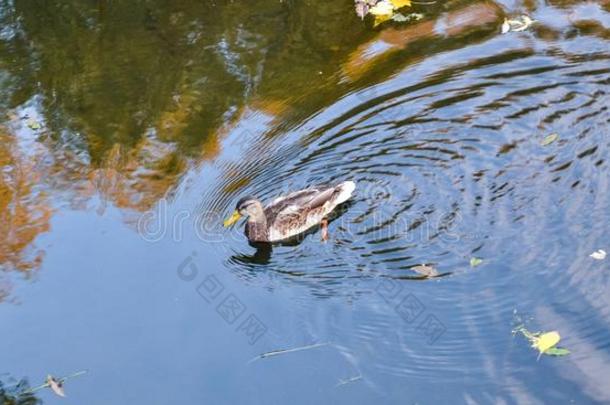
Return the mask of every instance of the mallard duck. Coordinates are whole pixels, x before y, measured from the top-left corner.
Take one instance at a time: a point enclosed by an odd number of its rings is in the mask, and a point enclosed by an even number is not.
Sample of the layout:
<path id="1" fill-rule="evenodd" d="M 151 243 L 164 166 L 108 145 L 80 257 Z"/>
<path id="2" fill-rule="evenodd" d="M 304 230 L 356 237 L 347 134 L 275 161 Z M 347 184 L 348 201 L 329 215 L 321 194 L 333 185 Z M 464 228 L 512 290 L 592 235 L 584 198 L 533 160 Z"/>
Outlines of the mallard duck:
<path id="1" fill-rule="evenodd" d="M 318 225 L 322 226 L 322 238 L 325 239 L 326 234 L 327 217 L 337 206 L 350 198 L 355 188 L 355 183 L 351 181 L 346 181 L 334 186 L 314 187 L 290 193 L 277 198 L 264 208 L 261 202 L 256 198 L 251 196 L 243 197 L 237 202 L 235 212 L 223 223 L 226 228 L 236 223 L 242 217 L 247 217 L 247 222 L 245 228 L 245 234 L 250 242 L 259 243 L 271 243 L 289 240 L 309 230 Z"/>

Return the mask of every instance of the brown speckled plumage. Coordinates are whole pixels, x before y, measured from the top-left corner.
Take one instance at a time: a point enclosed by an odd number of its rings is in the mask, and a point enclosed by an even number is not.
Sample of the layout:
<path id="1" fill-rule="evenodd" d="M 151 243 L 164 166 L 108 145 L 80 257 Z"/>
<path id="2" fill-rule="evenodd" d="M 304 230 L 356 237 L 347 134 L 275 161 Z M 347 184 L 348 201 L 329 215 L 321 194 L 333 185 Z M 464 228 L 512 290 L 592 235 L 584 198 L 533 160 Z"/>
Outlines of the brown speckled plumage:
<path id="1" fill-rule="evenodd" d="M 340 204 L 346 201 L 350 198 L 355 187 L 354 182 L 346 181 L 335 186 L 315 187 L 302 190 L 277 198 L 263 209 L 261 203 L 253 197 L 247 197 L 239 201 L 237 210 L 248 217 L 245 230 L 248 240 L 252 242 L 278 242 L 290 239 L 316 226 Z"/>

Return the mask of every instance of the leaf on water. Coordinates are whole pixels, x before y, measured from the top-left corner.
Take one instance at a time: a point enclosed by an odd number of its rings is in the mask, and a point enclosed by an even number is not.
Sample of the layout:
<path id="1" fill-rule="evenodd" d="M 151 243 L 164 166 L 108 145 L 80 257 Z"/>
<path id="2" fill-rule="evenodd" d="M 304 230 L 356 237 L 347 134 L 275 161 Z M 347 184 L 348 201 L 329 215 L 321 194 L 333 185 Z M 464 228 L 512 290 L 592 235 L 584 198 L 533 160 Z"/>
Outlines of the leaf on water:
<path id="1" fill-rule="evenodd" d="M 33 119 L 29 119 L 26 123 L 26 124 L 29 128 L 33 130 L 37 130 L 41 128 L 41 124 L 35 120 Z"/>
<path id="2" fill-rule="evenodd" d="M 384 22 L 389 20 L 392 16 L 393 15 L 376 15 L 374 21 L 373 26 L 375 27 Z"/>
<path id="3" fill-rule="evenodd" d="M 507 19 L 505 19 L 502 25 L 501 29 L 501 33 L 504 34 L 508 33 L 510 30 L 510 26 Z"/>
<path id="4" fill-rule="evenodd" d="M 571 353 L 568 349 L 555 347 L 554 347 L 547 349 L 544 353 L 548 355 L 555 356 L 563 356 L 567 355 Z"/>
<path id="5" fill-rule="evenodd" d="M 411 6 L 411 0 L 390 0 L 391 3 L 396 9 L 404 7 L 408 7 Z"/>
<path id="6" fill-rule="evenodd" d="M 367 14 L 369 10 L 369 6 L 365 3 L 361 2 L 356 2 L 355 6 L 356 14 L 362 19 L 364 19 L 365 15 Z"/>
<path id="7" fill-rule="evenodd" d="M 532 342 L 536 339 L 539 334 L 533 333 L 527 330 L 523 324 L 520 325 L 519 325 L 513 330 L 513 334 L 520 332 L 531 342 Z"/>
<path id="8" fill-rule="evenodd" d="M 430 266 L 422 264 L 417 266 L 412 267 L 412 270 L 418 273 L 427 277 L 434 277 L 438 276 L 438 271 L 432 266 Z"/>
<path id="9" fill-rule="evenodd" d="M 529 26 L 533 24 L 537 20 L 532 20 L 529 16 L 523 15 L 512 19 L 505 19 L 502 25 L 501 32 L 504 34 L 511 31 L 518 32 L 526 30 Z"/>
<path id="10" fill-rule="evenodd" d="M 529 27 L 527 25 L 518 23 L 517 22 L 513 20 L 512 23 L 512 25 L 510 20 L 509 23 L 511 25 L 512 31 L 516 32 L 520 32 L 525 30 Z"/>
<path id="11" fill-rule="evenodd" d="M 395 13 L 394 13 L 391 19 L 394 21 L 399 22 L 405 22 L 413 20 L 417 21 L 422 19 L 423 18 L 423 14 L 417 13 L 413 13 L 405 15 L 401 13 L 397 12 Z"/>
<path id="12" fill-rule="evenodd" d="M 529 16 L 525 15 L 521 16 L 521 21 L 524 27 L 523 26 L 523 30 L 524 30 L 530 27 L 535 21 L 536 23 L 536 20 L 532 20 Z"/>
<path id="13" fill-rule="evenodd" d="M 470 265 L 471 267 L 475 267 L 481 264 L 484 261 L 481 259 L 476 257 L 472 257 L 470 260 Z"/>
<path id="14" fill-rule="evenodd" d="M 559 135 L 555 133 L 554 133 L 547 136 L 542 140 L 541 145 L 542 146 L 546 146 L 556 141 L 559 137 Z"/>
<path id="15" fill-rule="evenodd" d="M 391 18 L 393 21 L 400 22 L 405 22 L 409 20 L 409 19 L 407 16 L 400 13 L 394 13 Z"/>
<path id="16" fill-rule="evenodd" d="M 592 258 L 598 260 L 604 260 L 607 254 L 604 250 L 600 249 L 596 251 L 589 255 Z"/>
<path id="17" fill-rule="evenodd" d="M 386 20 L 390 18 L 391 17 L 393 13 L 394 7 L 392 3 L 386 0 L 382 0 L 369 10 L 369 14 L 370 13 L 375 16 L 382 16 L 387 17 Z"/>
<path id="18" fill-rule="evenodd" d="M 355 0 L 355 9 L 358 16 L 363 19 L 368 14 L 374 15 L 374 27 L 390 19 L 397 22 L 405 22 L 413 20 L 419 20 L 424 17 L 422 14 L 414 13 L 406 15 L 400 13 L 396 13 L 395 11 L 402 8 L 411 6 L 412 2 L 411 0 Z"/>
<path id="19" fill-rule="evenodd" d="M 56 378 L 51 375 L 48 375 L 46 381 L 46 382 L 51 390 L 57 395 L 61 397 L 65 397 L 65 394 L 63 389 L 63 385 L 62 381 Z"/>
<path id="20" fill-rule="evenodd" d="M 539 353 L 538 359 L 542 354 L 556 356 L 564 356 L 570 354 L 569 350 L 564 348 L 556 347 L 561 338 L 557 331 L 553 331 L 544 333 L 538 332 L 533 333 L 527 330 L 523 324 L 519 324 L 513 331 L 513 333 L 521 333 L 529 340 L 532 345 L 532 347 L 538 349 Z"/>
<path id="21" fill-rule="evenodd" d="M 544 353 L 557 344 L 561 340 L 559 333 L 556 331 L 552 331 L 550 332 L 544 333 L 534 339 L 532 346 L 533 347 L 538 349 L 540 353 Z"/>

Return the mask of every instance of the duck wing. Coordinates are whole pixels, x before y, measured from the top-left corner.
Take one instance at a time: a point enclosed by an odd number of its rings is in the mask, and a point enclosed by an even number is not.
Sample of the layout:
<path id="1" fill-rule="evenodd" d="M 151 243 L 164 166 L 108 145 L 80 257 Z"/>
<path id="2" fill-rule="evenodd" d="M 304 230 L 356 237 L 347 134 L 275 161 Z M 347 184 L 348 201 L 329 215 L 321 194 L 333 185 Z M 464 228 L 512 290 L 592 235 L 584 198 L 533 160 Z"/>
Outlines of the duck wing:
<path id="1" fill-rule="evenodd" d="M 278 198 L 265 208 L 265 213 L 268 223 L 270 240 L 283 240 L 299 234 L 315 226 L 338 205 L 350 198 L 355 186 L 354 182 L 345 182 L 335 186 L 314 187 L 292 193 Z"/>
<path id="2" fill-rule="evenodd" d="M 334 191 L 334 187 L 314 187 L 298 191 L 279 197 L 274 200 L 264 209 L 269 224 L 274 222 L 279 217 L 289 215 L 293 215 L 298 212 L 321 206 L 332 197 Z"/>
<path id="3" fill-rule="evenodd" d="M 272 201 L 265 209 L 275 209 L 289 205 L 306 205 L 310 201 L 321 195 L 333 190 L 333 187 L 313 187 L 309 188 L 290 193 L 284 196 L 281 196 Z"/>

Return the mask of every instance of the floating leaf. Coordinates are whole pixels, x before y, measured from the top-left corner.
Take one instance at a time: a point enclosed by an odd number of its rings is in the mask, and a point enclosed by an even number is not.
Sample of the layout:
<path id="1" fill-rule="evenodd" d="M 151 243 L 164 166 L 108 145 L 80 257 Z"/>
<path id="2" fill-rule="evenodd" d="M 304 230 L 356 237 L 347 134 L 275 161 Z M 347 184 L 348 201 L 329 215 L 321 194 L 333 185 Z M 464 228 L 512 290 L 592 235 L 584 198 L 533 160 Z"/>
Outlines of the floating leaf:
<path id="1" fill-rule="evenodd" d="M 63 383 L 61 380 L 54 377 L 50 375 L 48 375 L 46 381 L 46 382 L 51 390 L 57 395 L 61 397 L 65 397 L 65 394 L 63 388 Z"/>
<path id="2" fill-rule="evenodd" d="M 417 13 L 413 13 L 406 15 L 405 15 L 401 13 L 397 12 L 393 14 L 391 19 L 394 21 L 399 22 L 405 22 L 413 20 L 417 21 L 423 18 L 423 14 Z"/>
<path id="3" fill-rule="evenodd" d="M 536 21 L 525 15 L 514 18 L 516 19 L 505 19 L 502 25 L 501 32 L 504 34 L 510 31 L 518 32 L 526 30 L 532 24 Z"/>
<path id="4" fill-rule="evenodd" d="M 364 19 L 365 15 L 367 14 L 369 10 L 369 6 L 365 3 L 361 2 L 357 2 L 355 5 L 356 14 L 362 19 Z"/>
<path id="5" fill-rule="evenodd" d="M 548 349 L 544 352 L 546 355 L 559 356 L 563 356 L 567 355 L 571 353 L 568 349 L 562 348 L 553 347 Z"/>
<path id="6" fill-rule="evenodd" d="M 604 250 L 600 249 L 596 251 L 589 255 L 591 257 L 594 259 L 599 260 L 604 260 L 607 254 Z"/>
<path id="7" fill-rule="evenodd" d="M 433 266 L 423 265 L 424 264 L 412 267 L 412 270 L 418 273 L 427 277 L 434 277 L 438 276 L 438 271 Z"/>
<path id="8" fill-rule="evenodd" d="M 394 13 L 391 18 L 393 21 L 400 22 L 405 22 L 409 20 L 409 19 L 407 16 L 400 13 Z"/>
<path id="9" fill-rule="evenodd" d="M 41 128 L 41 124 L 35 120 L 33 119 L 29 119 L 26 123 L 26 124 L 29 128 L 33 130 L 37 130 Z"/>
<path id="10" fill-rule="evenodd" d="M 561 338 L 557 331 L 553 331 L 544 333 L 538 332 L 533 333 L 527 330 L 523 324 L 519 324 L 513 331 L 513 333 L 521 333 L 529 340 L 533 348 L 539 349 L 539 354 L 538 358 L 543 354 L 557 356 L 564 356 L 571 353 L 568 349 L 556 347 Z"/>
<path id="11" fill-rule="evenodd" d="M 380 24 L 384 22 L 389 20 L 392 16 L 393 15 L 376 15 L 374 21 L 373 26 L 375 27 Z"/>
<path id="12" fill-rule="evenodd" d="M 411 6 L 411 0 L 390 0 L 391 3 L 396 9 L 404 7 L 408 7 Z"/>
<path id="13" fill-rule="evenodd" d="M 472 257 L 470 260 L 470 265 L 471 267 L 475 267 L 481 264 L 484 261 L 481 259 L 476 257 Z"/>
<path id="14" fill-rule="evenodd" d="M 542 146 L 546 146 L 552 143 L 558 139 L 559 138 L 558 134 L 554 133 L 547 136 L 542 140 L 541 145 Z"/>
<path id="15" fill-rule="evenodd" d="M 508 33 L 510 30 L 510 26 L 507 19 L 505 19 L 502 25 L 501 29 L 501 33 L 504 34 Z"/>
<path id="16" fill-rule="evenodd" d="M 393 4 L 388 1 L 384 0 L 382 0 L 369 10 L 369 13 L 376 16 L 383 16 L 388 17 L 385 19 L 389 19 L 392 16 L 394 8 Z"/>
<path id="17" fill-rule="evenodd" d="M 521 25 L 513 29 L 516 32 L 518 32 L 526 30 L 531 24 L 535 22 L 535 21 L 530 18 L 526 15 L 522 15 L 519 20 L 512 20 L 513 23 L 516 23 Z"/>
<path id="18" fill-rule="evenodd" d="M 560 334 L 556 331 L 552 331 L 540 335 L 539 337 L 534 338 L 533 342 L 532 347 L 537 348 L 541 354 L 545 352 L 556 345 L 560 340 Z"/>

